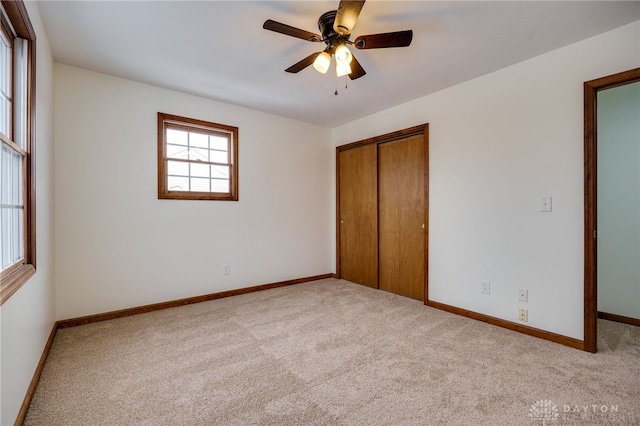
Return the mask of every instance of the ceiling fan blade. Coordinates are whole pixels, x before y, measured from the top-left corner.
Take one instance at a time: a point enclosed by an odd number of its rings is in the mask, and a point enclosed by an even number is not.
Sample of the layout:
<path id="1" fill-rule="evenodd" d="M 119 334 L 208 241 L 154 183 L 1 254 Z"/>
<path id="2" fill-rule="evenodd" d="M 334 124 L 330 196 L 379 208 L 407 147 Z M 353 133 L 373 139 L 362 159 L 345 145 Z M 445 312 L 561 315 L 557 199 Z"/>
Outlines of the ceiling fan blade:
<path id="1" fill-rule="evenodd" d="M 291 73 L 297 73 L 312 64 L 313 64 L 317 56 L 321 54 L 323 52 L 317 52 L 312 54 L 295 64 L 286 69 L 285 71 Z"/>
<path id="2" fill-rule="evenodd" d="M 412 30 L 407 30 L 403 31 L 366 35 L 357 37 L 353 44 L 359 49 L 373 49 L 380 48 L 401 47 L 405 47 L 411 44 L 413 34 Z"/>
<path id="3" fill-rule="evenodd" d="M 356 60 L 355 56 L 352 55 L 352 60 L 350 64 L 351 68 L 351 72 L 348 77 L 352 80 L 358 79 L 366 74 L 366 72 L 359 62 Z"/>
<path id="4" fill-rule="evenodd" d="M 333 27 L 336 32 L 341 35 L 346 35 L 350 34 L 354 27 L 361 10 L 365 2 L 366 1 L 341 0 L 337 11 Z"/>
<path id="5" fill-rule="evenodd" d="M 263 28 L 268 30 L 287 35 L 305 40 L 314 42 L 318 42 L 322 39 L 320 35 L 304 30 L 300 29 L 278 22 L 269 19 L 263 23 Z"/>

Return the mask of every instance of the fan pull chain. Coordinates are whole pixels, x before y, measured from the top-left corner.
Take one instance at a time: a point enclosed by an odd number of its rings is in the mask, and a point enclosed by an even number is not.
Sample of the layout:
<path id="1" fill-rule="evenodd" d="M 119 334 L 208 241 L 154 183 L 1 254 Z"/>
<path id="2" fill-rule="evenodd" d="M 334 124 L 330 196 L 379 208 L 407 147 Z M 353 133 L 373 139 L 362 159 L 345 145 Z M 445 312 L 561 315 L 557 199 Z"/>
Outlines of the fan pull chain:
<path id="1" fill-rule="evenodd" d="M 339 93 L 337 88 L 338 86 L 338 82 L 339 78 L 336 78 L 335 82 L 336 86 L 336 88 L 334 94 L 336 97 Z M 345 75 L 345 89 L 348 89 L 348 75 Z"/>

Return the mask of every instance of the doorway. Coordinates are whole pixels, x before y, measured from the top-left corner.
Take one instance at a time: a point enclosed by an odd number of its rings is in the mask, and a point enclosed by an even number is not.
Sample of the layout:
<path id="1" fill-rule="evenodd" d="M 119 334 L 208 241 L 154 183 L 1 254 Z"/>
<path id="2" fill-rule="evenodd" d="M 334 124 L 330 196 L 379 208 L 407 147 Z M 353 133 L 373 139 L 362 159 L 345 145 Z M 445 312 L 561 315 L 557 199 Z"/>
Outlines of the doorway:
<path id="1" fill-rule="evenodd" d="M 590 81 L 584 83 L 584 180 L 585 184 L 584 195 L 584 236 L 585 252 L 584 271 L 585 275 L 584 284 L 584 350 L 590 352 L 597 352 L 598 288 L 598 180 L 598 93 L 604 90 L 635 83 L 640 81 L 640 68 L 631 70 Z"/>

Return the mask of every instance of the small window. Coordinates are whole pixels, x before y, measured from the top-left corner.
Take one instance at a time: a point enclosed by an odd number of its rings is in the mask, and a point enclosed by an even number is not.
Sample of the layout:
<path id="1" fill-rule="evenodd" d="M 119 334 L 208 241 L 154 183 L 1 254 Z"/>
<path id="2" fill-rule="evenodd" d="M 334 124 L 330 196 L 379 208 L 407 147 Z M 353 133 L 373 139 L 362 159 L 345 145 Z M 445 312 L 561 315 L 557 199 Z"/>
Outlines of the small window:
<path id="1" fill-rule="evenodd" d="M 158 113 L 158 199 L 222 200 L 238 201 L 238 128 L 209 122 L 162 113 Z"/>

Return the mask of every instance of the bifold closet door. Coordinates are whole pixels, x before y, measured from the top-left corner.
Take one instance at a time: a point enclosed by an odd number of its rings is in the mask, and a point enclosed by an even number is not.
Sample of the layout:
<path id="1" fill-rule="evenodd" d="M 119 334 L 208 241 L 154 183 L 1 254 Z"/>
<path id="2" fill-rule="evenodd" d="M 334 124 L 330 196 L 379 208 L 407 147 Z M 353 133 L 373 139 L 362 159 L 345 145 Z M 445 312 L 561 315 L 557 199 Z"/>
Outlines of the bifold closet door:
<path id="1" fill-rule="evenodd" d="M 379 233 L 378 237 L 379 251 L 379 288 L 391 292 L 424 301 L 425 248 L 425 156 L 425 144 L 423 135 L 420 135 L 378 145 L 378 197 Z"/>
<path id="2" fill-rule="evenodd" d="M 346 280 L 378 289 L 378 237 L 377 196 L 377 148 L 375 144 L 371 144 L 341 151 L 338 158 L 339 164 L 339 201 L 340 205 L 339 246 L 339 276 Z"/>

